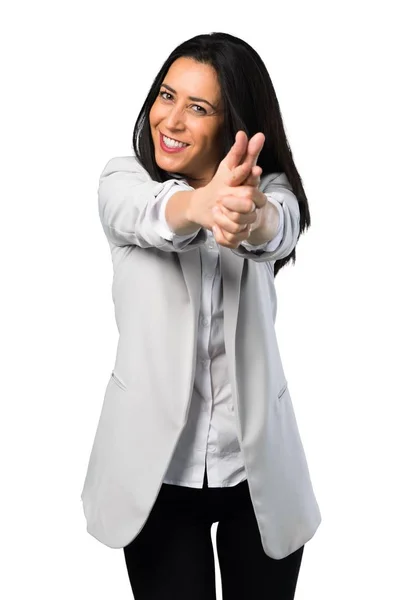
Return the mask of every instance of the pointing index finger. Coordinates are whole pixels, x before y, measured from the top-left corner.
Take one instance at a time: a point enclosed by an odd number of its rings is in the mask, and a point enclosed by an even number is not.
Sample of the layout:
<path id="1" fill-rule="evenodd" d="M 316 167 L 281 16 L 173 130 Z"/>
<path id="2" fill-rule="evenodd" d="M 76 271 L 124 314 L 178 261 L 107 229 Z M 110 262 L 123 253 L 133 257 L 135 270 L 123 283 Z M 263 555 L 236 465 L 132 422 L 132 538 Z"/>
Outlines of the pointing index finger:
<path id="1" fill-rule="evenodd" d="M 265 136 L 262 132 L 258 132 L 249 140 L 245 162 L 247 164 L 251 167 L 256 166 L 259 155 L 263 147 L 265 140 Z"/>
<path id="2" fill-rule="evenodd" d="M 232 170 L 238 166 L 243 158 L 246 154 L 247 142 L 247 136 L 245 132 L 240 129 L 236 134 L 234 143 L 227 155 L 225 159 L 227 167 Z"/>

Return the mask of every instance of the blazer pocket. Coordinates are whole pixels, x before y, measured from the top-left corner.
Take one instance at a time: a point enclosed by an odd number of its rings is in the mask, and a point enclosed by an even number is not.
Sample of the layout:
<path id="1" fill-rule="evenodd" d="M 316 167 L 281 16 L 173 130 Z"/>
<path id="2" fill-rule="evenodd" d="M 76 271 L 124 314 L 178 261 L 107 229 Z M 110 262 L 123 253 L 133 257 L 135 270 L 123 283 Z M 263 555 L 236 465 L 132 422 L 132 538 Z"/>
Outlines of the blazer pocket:
<path id="1" fill-rule="evenodd" d="M 126 391 L 126 386 L 116 375 L 114 371 L 112 371 L 111 376 L 111 378 L 118 387 L 124 391 Z"/>
<path id="2" fill-rule="evenodd" d="M 281 398 L 284 394 L 288 386 L 288 382 L 286 380 L 284 384 L 278 393 L 278 399 L 282 399 Z"/>

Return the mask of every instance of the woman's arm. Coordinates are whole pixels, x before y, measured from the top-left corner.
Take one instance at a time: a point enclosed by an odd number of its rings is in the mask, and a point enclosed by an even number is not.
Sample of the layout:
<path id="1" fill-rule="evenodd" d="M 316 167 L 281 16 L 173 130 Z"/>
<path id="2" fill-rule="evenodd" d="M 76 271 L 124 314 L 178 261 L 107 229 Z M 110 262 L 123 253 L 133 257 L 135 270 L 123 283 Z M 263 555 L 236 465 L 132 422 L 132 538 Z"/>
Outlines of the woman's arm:
<path id="1" fill-rule="evenodd" d="M 192 188 L 185 183 L 176 179 L 172 179 L 162 183 L 153 181 L 147 172 L 134 156 L 112 158 L 106 165 L 101 174 L 98 191 L 98 204 L 99 214 L 103 229 L 108 239 L 117 246 L 136 245 L 144 248 L 155 247 L 167 252 L 188 251 L 203 244 L 207 238 L 206 232 L 198 225 L 188 228 L 193 235 L 177 245 L 178 236 L 174 236 L 174 240 L 168 240 L 162 234 L 162 229 L 159 225 L 158 216 L 160 205 L 166 195 L 175 189 L 186 192 L 184 200 L 177 198 L 180 206 L 185 203 L 193 192 Z M 185 231 L 189 231 L 185 224 Z"/>
<path id="2" fill-rule="evenodd" d="M 283 227 L 282 238 L 279 244 L 276 248 L 269 250 L 267 245 L 266 250 L 248 250 L 248 245 L 240 244 L 236 249 L 232 248 L 232 251 L 240 256 L 254 260 L 258 262 L 267 261 L 275 261 L 288 256 L 296 245 L 298 239 L 300 228 L 300 213 L 299 204 L 285 173 L 273 173 L 261 178 L 259 189 L 281 205 L 283 212 Z"/>
<path id="3" fill-rule="evenodd" d="M 270 210 L 273 205 L 273 214 L 264 215 L 265 221 L 261 220 L 260 228 L 251 233 L 248 239 L 243 241 L 241 244 L 249 251 L 261 250 L 272 250 L 276 249 L 282 239 L 284 218 L 281 204 L 269 195 L 266 195 L 267 204 L 265 206 L 266 211 Z"/>

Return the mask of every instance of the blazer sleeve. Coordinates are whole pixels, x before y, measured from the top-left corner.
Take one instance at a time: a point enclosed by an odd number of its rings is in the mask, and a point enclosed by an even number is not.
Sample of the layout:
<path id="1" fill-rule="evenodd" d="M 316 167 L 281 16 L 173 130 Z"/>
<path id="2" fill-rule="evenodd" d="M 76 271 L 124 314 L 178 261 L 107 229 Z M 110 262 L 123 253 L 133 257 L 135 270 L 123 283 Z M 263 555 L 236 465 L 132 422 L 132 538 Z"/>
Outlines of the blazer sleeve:
<path id="1" fill-rule="evenodd" d="M 108 240 L 117 246 L 136 245 L 143 248 L 155 247 L 161 250 L 169 252 L 180 252 L 189 251 L 205 242 L 207 238 L 207 233 L 202 227 L 194 234 L 177 244 L 175 239 L 169 240 L 164 237 L 159 227 L 155 227 L 160 205 L 166 194 L 174 188 L 178 190 L 193 190 L 185 182 L 172 178 L 166 182 L 153 181 L 134 155 L 125 157 L 115 157 L 108 161 L 100 176 L 98 191 L 98 210 L 103 229 Z"/>
<path id="2" fill-rule="evenodd" d="M 236 249 L 232 248 L 231 251 L 239 256 L 259 262 L 268 261 L 275 261 L 283 258 L 289 255 L 296 245 L 300 230 L 300 213 L 299 204 L 285 173 L 272 173 L 261 178 L 259 189 L 273 200 L 279 202 L 282 208 L 283 214 L 283 229 L 280 241 L 278 245 L 275 244 L 272 248 L 267 245 L 265 249 L 259 249 L 249 250 L 250 244 L 245 245 L 241 244 Z"/>
<path id="3" fill-rule="evenodd" d="M 192 234 L 184 235 L 178 234 L 171 230 L 165 216 L 166 210 L 166 205 L 171 196 L 179 189 L 175 186 L 165 192 L 160 193 L 158 196 L 159 201 L 154 208 L 151 216 L 154 227 L 161 237 L 172 242 L 177 251 L 181 251 L 187 244 L 195 239 L 199 231 L 200 227 Z"/>

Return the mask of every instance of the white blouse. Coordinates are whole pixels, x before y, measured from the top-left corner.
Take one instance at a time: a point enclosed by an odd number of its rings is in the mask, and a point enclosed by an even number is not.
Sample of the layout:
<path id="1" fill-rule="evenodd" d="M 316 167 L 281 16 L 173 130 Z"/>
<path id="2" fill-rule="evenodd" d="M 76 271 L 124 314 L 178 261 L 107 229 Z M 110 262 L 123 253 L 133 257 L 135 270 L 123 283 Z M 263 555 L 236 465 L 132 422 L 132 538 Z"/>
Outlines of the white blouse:
<path id="1" fill-rule="evenodd" d="M 176 447 L 164 479 L 165 483 L 202 489 L 205 469 L 207 469 L 208 487 L 231 487 L 246 479 L 246 474 L 237 436 L 236 421 L 232 399 L 225 351 L 224 336 L 223 290 L 220 269 L 219 248 L 211 231 L 206 230 L 208 237 L 207 242 L 199 247 L 201 256 L 202 277 L 201 301 L 198 333 L 196 370 L 190 408 L 186 425 Z M 193 189 L 182 181 L 178 182 L 169 180 L 156 197 L 149 214 L 152 225 L 163 238 L 172 242 L 176 248 L 183 247 L 196 236 L 199 230 L 190 235 L 180 236 L 171 231 L 165 218 L 165 207 L 170 197 L 179 190 Z M 266 198 L 277 207 L 280 217 L 279 226 L 276 236 L 268 242 L 259 246 L 254 246 L 243 240 L 242 245 L 249 250 L 265 249 L 272 250 L 278 246 L 282 238 L 283 228 L 283 211 L 279 202 L 268 194 Z"/>

